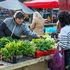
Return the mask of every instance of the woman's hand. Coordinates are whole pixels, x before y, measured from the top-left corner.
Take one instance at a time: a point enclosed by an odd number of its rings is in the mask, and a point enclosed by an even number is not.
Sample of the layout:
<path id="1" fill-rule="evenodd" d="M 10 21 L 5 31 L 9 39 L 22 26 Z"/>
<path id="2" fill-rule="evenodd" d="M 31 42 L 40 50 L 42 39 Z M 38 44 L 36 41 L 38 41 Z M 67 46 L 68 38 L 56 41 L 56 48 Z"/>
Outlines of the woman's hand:
<path id="1" fill-rule="evenodd" d="M 57 43 L 58 39 L 56 37 L 56 35 L 54 35 L 54 39 Z"/>

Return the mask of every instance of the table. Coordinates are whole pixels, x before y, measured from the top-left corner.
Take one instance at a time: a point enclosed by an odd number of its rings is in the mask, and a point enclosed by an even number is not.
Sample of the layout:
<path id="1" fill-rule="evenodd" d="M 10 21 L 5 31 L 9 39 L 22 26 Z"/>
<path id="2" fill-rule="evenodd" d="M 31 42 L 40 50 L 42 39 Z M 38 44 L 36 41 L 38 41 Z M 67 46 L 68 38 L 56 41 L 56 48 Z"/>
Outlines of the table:
<path id="1" fill-rule="evenodd" d="M 49 25 L 53 26 L 56 26 L 56 23 L 44 23 L 44 26 L 51 26 Z M 32 24 L 27 24 L 25 25 L 30 26 Z"/>
<path id="2" fill-rule="evenodd" d="M 15 64 L 8 63 L 6 62 L 0 61 L 0 65 L 1 63 L 5 65 L 4 66 L 0 66 L 0 70 L 47 70 L 48 66 L 48 60 L 50 60 L 51 59 L 53 55 L 48 55 L 46 56 L 41 57 L 39 58 L 35 58 L 34 60 L 34 58 L 30 60 L 23 61 Z"/>

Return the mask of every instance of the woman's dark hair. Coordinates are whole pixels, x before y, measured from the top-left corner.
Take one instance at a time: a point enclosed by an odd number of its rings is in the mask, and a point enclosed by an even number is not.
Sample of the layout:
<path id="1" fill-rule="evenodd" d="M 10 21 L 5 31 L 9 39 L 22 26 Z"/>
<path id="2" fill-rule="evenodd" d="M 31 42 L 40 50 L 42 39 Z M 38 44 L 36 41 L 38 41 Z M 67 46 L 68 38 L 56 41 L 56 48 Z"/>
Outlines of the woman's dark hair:
<path id="1" fill-rule="evenodd" d="M 58 18 L 59 22 L 61 23 L 61 27 L 64 27 L 66 25 L 70 25 L 70 14 L 66 11 L 61 11 L 60 13 L 59 11 Z"/>
<path id="2" fill-rule="evenodd" d="M 14 15 L 13 17 L 16 18 L 20 18 L 18 19 L 24 18 L 24 13 L 21 11 L 17 11 Z"/>

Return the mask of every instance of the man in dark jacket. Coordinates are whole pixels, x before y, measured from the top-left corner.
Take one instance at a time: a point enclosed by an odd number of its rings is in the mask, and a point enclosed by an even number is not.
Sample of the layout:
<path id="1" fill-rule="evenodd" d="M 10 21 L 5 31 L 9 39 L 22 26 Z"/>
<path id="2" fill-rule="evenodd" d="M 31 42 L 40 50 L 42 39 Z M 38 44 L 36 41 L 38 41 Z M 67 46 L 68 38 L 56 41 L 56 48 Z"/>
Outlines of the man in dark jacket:
<path id="1" fill-rule="evenodd" d="M 2 23 L 1 25 L 0 23 L 0 38 L 5 37 L 10 37 L 11 36 L 13 38 L 20 39 L 22 35 L 25 35 L 30 36 L 36 38 L 41 38 L 43 37 L 31 31 L 28 27 L 28 25 L 27 27 L 24 21 L 24 13 L 21 11 L 17 11 L 12 18 L 6 18 Z"/>

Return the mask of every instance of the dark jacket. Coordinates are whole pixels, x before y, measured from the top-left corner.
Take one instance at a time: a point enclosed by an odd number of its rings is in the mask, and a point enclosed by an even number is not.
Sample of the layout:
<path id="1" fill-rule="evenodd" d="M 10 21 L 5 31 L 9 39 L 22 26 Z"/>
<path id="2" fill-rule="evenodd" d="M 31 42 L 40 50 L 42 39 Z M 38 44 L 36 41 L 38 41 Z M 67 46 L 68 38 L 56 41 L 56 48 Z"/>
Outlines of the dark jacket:
<path id="1" fill-rule="evenodd" d="M 20 24 L 16 24 L 13 18 L 7 18 L 3 21 L 4 22 L 0 24 L 0 38 L 5 37 L 7 37 L 12 36 L 10 37 L 18 39 L 23 35 L 25 35 L 30 36 L 35 38 L 39 35 L 31 31 L 28 27 L 28 25 L 27 27 L 25 23 Z"/>

